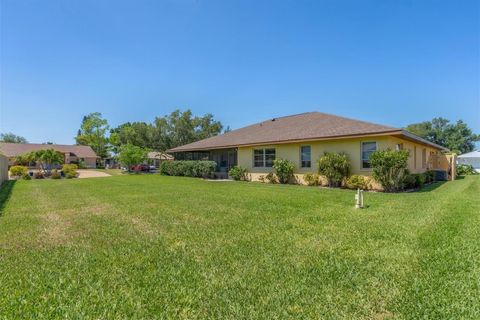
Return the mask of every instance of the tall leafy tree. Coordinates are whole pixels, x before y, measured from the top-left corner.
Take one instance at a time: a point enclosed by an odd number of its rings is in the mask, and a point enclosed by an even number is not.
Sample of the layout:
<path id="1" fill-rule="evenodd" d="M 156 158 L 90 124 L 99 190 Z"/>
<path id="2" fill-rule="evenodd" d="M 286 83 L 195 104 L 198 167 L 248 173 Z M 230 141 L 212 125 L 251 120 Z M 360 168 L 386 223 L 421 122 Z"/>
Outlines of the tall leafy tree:
<path id="1" fill-rule="evenodd" d="M 435 118 L 431 121 L 427 121 L 408 125 L 405 129 L 408 131 L 434 143 L 444 146 L 457 153 L 464 153 L 472 151 L 475 147 L 475 142 L 480 140 L 480 135 L 473 133 L 466 123 L 459 119 L 456 123 L 452 123 L 447 119 L 439 117 L 441 118 Z"/>
<path id="2" fill-rule="evenodd" d="M 147 154 L 148 150 L 144 148 L 130 144 L 126 144 L 119 147 L 118 159 L 120 163 L 126 167 L 129 172 L 131 170 L 131 166 L 136 165 L 141 163 L 147 159 Z"/>
<path id="3" fill-rule="evenodd" d="M 75 139 L 78 145 L 87 145 L 91 147 L 96 153 L 100 157 L 105 159 L 108 155 L 108 139 L 107 134 L 109 127 L 107 120 L 102 118 L 101 113 L 97 112 L 92 113 L 83 118 L 80 128 Z"/>
<path id="4" fill-rule="evenodd" d="M 166 150 L 173 147 L 186 144 L 217 135 L 222 132 L 223 127 L 221 122 L 214 120 L 213 115 L 209 114 L 202 116 L 194 116 L 190 110 L 182 111 L 176 110 L 169 115 L 162 117 L 157 117 L 152 124 L 143 122 L 125 123 L 111 130 L 110 139 L 114 152 L 118 153 L 121 146 L 127 144 L 131 144 L 139 147 L 162 151 Z"/>
<path id="5" fill-rule="evenodd" d="M 0 142 L 11 143 L 18 143 L 25 144 L 29 142 L 24 138 L 24 137 L 16 135 L 12 133 L 3 133 L 1 134 L 0 135 Z"/>

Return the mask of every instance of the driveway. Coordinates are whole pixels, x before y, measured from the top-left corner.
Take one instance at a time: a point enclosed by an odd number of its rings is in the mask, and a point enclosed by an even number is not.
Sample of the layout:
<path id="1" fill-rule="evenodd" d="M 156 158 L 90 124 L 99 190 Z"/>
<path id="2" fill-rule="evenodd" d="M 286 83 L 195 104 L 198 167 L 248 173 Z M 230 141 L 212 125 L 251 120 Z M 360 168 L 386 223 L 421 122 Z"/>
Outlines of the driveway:
<path id="1" fill-rule="evenodd" d="M 112 175 L 107 174 L 107 173 L 94 170 L 90 170 L 81 169 L 77 170 L 78 174 L 78 178 L 96 178 L 105 177 L 109 177 Z"/>

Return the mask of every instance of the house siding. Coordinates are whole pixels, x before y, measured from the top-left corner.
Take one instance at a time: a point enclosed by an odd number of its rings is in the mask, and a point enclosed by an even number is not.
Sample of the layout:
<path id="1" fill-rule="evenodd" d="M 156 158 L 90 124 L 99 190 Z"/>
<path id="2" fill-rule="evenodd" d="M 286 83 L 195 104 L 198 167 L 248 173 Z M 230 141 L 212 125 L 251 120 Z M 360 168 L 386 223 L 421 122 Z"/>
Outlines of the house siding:
<path id="1" fill-rule="evenodd" d="M 317 164 L 317 160 L 326 152 L 344 152 L 348 155 L 351 165 L 351 174 L 355 174 L 367 176 L 371 176 L 371 169 L 363 169 L 361 166 L 361 143 L 373 141 L 377 142 L 377 150 L 383 150 L 389 148 L 394 150 L 397 144 L 402 143 L 403 148 L 410 151 L 410 155 L 408 161 L 408 169 L 412 172 L 423 172 L 427 170 L 422 165 L 422 149 L 426 147 L 427 163 L 430 152 L 436 152 L 435 149 L 391 136 L 374 136 L 370 137 L 319 141 L 312 141 L 299 143 L 283 144 L 274 144 L 251 147 L 238 147 L 238 165 L 246 168 L 249 173 L 252 180 L 257 181 L 260 175 L 264 175 L 273 170 L 272 168 L 261 168 L 253 167 L 253 150 L 263 148 L 276 148 L 276 159 L 286 159 L 292 161 L 295 165 L 295 170 L 294 172 L 298 182 L 303 183 L 303 174 L 308 173 L 316 173 L 318 169 Z M 300 146 L 311 146 L 311 160 L 312 164 L 311 168 L 301 168 L 300 163 Z M 417 156 L 412 153 L 416 150 Z M 416 165 L 414 161 L 416 157 Z"/>

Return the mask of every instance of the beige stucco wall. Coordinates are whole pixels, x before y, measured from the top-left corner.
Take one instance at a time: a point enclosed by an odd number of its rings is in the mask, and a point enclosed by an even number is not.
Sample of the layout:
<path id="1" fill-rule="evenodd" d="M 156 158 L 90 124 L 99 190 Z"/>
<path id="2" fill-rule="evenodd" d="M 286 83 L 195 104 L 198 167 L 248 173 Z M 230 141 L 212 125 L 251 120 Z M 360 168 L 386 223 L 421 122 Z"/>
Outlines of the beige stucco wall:
<path id="1" fill-rule="evenodd" d="M 84 158 L 85 164 L 87 168 L 96 168 L 96 158 Z"/>
<path id="2" fill-rule="evenodd" d="M 9 176 L 8 175 L 8 169 L 9 159 L 6 157 L 2 155 L 0 155 L 0 188 L 3 181 L 4 181 L 8 180 Z"/>
<path id="3" fill-rule="evenodd" d="M 403 143 L 403 148 L 410 151 L 410 155 L 408 163 L 408 167 L 411 172 L 423 172 L 428 169 L 422 166 L 422 149 L 426 148 L 427 162 L 431 151 L 436 153 L 436 150 L 428 147 L 405 140 L 389 136 L 379 136 L 375 137 L 346 139 L 285 144 L 254 146 L 256 147 L 238 147 L 238 165 L 246 168 L 249 173 L 252 180 L 257 181 L 259 176 L 264 175 L 272 171 L 272 168 L 257 168 L 253 167 L 253 150 L 261 148 L 276 148 L 276 159 L 287 159 L 291 161 L 295 164 L 295 175 L 299 183 L 303 183 L 302 176 L 306 173 L 316 173 L 318 169 L 316 162 L 325 152 L 344 152 L 348 155 L 351 165 L 351 174 L 355 174 L 367 176 L 371 176 L 371 169 L 365 169 L 361 168 L 361 143 L 374 141 L 377 142 L 377 150 L 381 150 L 389 148 L 394 150 L 398 143 Z M 300 168 L 300 147 L 307 145 L 311 146 L 311 154 L 312 168 Z M 413 152 L 416 151 L 416 158 Z"/>

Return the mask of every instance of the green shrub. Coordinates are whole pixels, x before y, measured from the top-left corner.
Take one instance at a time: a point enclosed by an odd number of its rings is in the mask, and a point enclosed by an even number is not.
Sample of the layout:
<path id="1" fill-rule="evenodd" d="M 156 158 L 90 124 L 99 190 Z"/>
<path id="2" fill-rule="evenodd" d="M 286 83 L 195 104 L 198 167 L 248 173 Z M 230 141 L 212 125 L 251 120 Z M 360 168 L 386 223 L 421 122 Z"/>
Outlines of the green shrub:
<path id="1" fill-rule="evenodd" d="M 368 179 L 365 177 L 361 175 L 351 175 L 346 181 L 346 187 L 350 189 L 360 189 L 367 190 L 368 188 Z"/>
<path id="2" fill-rule="evenodd" d="M 205 161 L 199 160 L 189 161 L 185 161 L 166 161 L 161 163 L 160 168 L 160 173 L 164 175 L 177 176 L 200 177 L 211 177 L 214 172 L 216 168 L 216 163 L 213 161 Z"/>
<path id="3" fill-rule="evenodd" d="M 35 172 L 34 171 L 33 178 L 36 179 L 44 179 L 44 175 L 43 172 L 39 171 Z"/>
<path id="4" fill-rule="evenodd" d="M 430 170 L 428 170 L 424 173 L 425 177 L 425 183 L 431 183 L 435 181 L 435 172 Z"/>
<path id="5" fill-rule="evenodd" d="M 285 159 L 276 159 L 273 164 L 273 168 L 277 177 L 278 177 L 278 181 L 282 184 L 284 184 L 288 183 L 293 176 L 293 174 L 295 166 L 293 162 Z"/>
<path id="6" fill-rule="evenodd" d="M 63 171 L 66 178 L 69 179 L 77 177 L 78 173 L 77 171 L 78 167 L 76 164 L 64 164 L 62 167 L 62 171 Z"/>
<path id="7" fill-rule="evenodd" d="M 306 173 L 308 174 L 304 174 L 303 179 L 308 186 L 316 186 L 320 185 L 320 177 L 318 174 Z"/>
<path id="8" fill-rule="evenodd" d="M 459 164 L 461 165 L 457 165 L 456 171 L 457 175 L 463 176 L 464 175 L 473 175 L 478 174 L 475 170 L 473 166 L 471 165 L 463 164 Z"/>
<path id="9" fill-rule="evenodd" d="M 422 173 L 417 173 L 419 174 L 408 174 L 404 179 L 404 187 L 408 189 L 413 189 L 422 188 L 424 185 L 426 181 L 426 175 Z"/>
<path id="10" fill-rule="evenodd" d="M 407 174 L 403 179 L 403 187 L 406 189 L 414 189 L 416 184 L 416 179 L 414 175 L 412 174 Z"/>
<path id="11" fill-rule="evenodd" d="M 229 172 L 229 176 L 233 179 L 237 181 L 243 181 L 247 180 L 247 170 L 244 168 L 240 166 L 235 166 L 231 168 Z"/>
<path id="12" fill-rule="evenodd" d="M 408 173 L 407 167 L 407 163 L 409 155 L 409 152 L 405 150 L 401 150 L 397 151 L 388 149 L 386 150 L 373 152 L 370 156 L 370 163 L 373 170 L 373 178 L 380 183 L 386 192 L 393 192 L 401 190 L 404 185 L 404 180 Z"/>
<path id="13" fill-rule="evenodd" d="M 24 166 L 21 166 L 18 165 L 10 167 L 10 176 L 15 177 L 22 177 L 26 174 L 28 174 L 28 168 Z"/>
<path id="14" fill-rule="evenodd" d="M 61 174 L 57 171 L 56 170 L 52 172 L 50 178 L 53 179 L 61 179 Z"/>
<path id="15" fill-rule="evenodd" d="M 22 177 L 23 180 L 31 180 L 32 178 L 28 173 L 26 175 L 25 173 Z"/>
<path id="16" fill-rule="evenodd" d="M 269 183 L 274 184 L 278 183 L 278 180 L 276 176 L 273 172 L 268 173 L 265 177 L 265 180 Z"/>
<path id="17" fill-rule="evenodd" d="M 330 187 L 339 187 L 343 179 L 348 176 L 349 171 L 350 167 L 349 160 L 345 153 L 333 153 L 325 152 L 324 156 L 323 156 L 318 160 L 319 174 L 325 176 L 327 180 Z"/>

